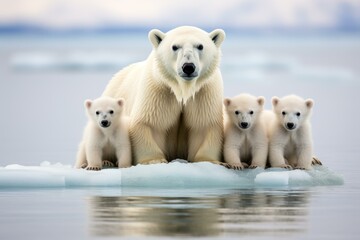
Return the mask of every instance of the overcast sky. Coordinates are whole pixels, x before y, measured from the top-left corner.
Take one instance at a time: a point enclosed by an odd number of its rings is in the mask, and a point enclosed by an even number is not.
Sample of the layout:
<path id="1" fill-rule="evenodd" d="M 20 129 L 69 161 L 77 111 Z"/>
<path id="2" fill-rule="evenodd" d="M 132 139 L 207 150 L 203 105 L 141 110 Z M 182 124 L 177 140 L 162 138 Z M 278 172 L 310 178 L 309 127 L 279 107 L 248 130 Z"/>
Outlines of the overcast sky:
<path id="1" fill-rule="evenodd" d="M 126 27 L 159 26 L 193 25 L 214 27 L 219 26 L 254 28 L 281 27 L 290 28 L 294 27 L 307 28 L 333 28 L 341 26 L 360 27 L 360 0 L 214 0 L 183 0 L 179 1 L 159 0 L 32 0 L 0 0 L 0 24 L 26 23 L 59 29 L 78 28 L 92 28 L 113 25 Z"/>

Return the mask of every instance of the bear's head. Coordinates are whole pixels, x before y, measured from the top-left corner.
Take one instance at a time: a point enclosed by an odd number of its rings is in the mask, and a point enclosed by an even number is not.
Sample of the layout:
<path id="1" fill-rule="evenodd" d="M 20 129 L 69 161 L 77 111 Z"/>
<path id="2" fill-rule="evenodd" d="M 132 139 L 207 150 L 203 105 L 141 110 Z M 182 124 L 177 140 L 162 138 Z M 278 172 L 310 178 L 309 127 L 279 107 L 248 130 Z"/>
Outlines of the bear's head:
<path id="1" fill-rule="evenodd" d="M 247 94 L 241 94 L 237 96 L 232 98 L 225 98 L 224 103 L 226 111 L 228 117 L 236 126 L 242 130 L 247 130 L 251 128 L 257 121 L 258 117 L 263 110 L 265 99 L 263 96 L 257 97 Z"/>
<path id="2" fill-rule="evenodd" d="M 279 121 L 286 130 L 290 131 L 294 131 L 300 127 L 304 121 L 305 121 L 309 118 L 314 102 L 312 99 L 307 99 L 305 100 L 297 96 L 293 95 L 289 95 L 280 99 L 280 98 L 276 96 L 272 98 L 273 111 L 274 111 Z"/>
<path id="3" fill-rule="evenodd" d="M 112 123 L 116 123 L 119 121 L 117 121 L 121 115 L 124 107 L 124 99 L 122 98 L 118 99 L 114 99 L 109 97 L 101 97 L 94 100 L 85 100 L 84 104 L 89 118 L 95 123 L 96 123 L 102 128 L 106 128 L 110 127 Z"/>
<path id="4" fill-rule="evenodd" d="M 173 29 L 165 34 L 159 30 L 154 29 L 149 32 L 149 39 L 153 45 L 157 68 L 156 67 L 155 77 L 169 85 L 176 96 L 178 100 L 185 100 L 199 90 L 204 82 L 214 73 L 217 71 L 219 65 L 221 52 L 220 47 L 225 38 L 224 30 L 218 29 L 208 33 L 196 27 L 184 26 Z"/>

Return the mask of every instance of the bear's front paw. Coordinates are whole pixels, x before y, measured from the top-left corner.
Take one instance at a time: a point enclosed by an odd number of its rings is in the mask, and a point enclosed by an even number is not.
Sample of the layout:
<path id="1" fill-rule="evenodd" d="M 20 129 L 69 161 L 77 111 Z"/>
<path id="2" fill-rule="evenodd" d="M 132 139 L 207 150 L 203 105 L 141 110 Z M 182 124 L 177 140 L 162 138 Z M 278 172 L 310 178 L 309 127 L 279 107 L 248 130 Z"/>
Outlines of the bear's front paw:
<path id="1" fill-rule="evenodd" d="M 105 168 L 110 168 L 115 167 L 114 163 L 108 160 L 102 160 L 102 166 Z"/>
<path id="2" fill-rule="evenodd" d="M 119 167 L 117 168 L 126 168 L 131 167 L 131 164 L 128 163 L 128 161 L 121 161 L 121 163 L 117 162 L 117 164 L 115 164 Z"/>
<path id="3" fill-rule="evenodd" d="M 151 159 L 153 160 L 148 160 L 140 162 L 140 164 L 148 165 L 149 164 L 158 164 L 163 163 L 167 163 L 169 162 L 165 159 Z"/>
<path id="4" fill-rule="evenodd" d="M 313 157 L 312 160 L 312 165 L 322 165 L 322 163 L 317 157 Z"/>
<path id="5" fill-rule="evenodd" d="M 87 163 L 83 163 L 80 167 L 80 168 L 85 169 L 86 168 L 88 164 Z"/>
<path id="6" fill-rule="evenodd" d="M 285 169 L 292 170 L 293 169 L 291 165 L 285 164 L 280 164 L 282 165 L 272 166 L 273 167 L 284 168 Z"/>
<path id="7" fill-rule="evenodd" d="M 249 164 L 245 162 L 241 162 L 244 168 L 248 168 L 249 166 Z"/>
<path id="8" fill-rule="evenodd" d="M 297 166 L 293 169 L 306 170 L 311 170 L 311 166 L 303 166 L 299 165 L 301 166 Z"/>
<path id="9" fill-rule="evenodd" d="M 256 165 L 251 164 L 248 168 L 250 169 L 254 169 L 259 167 L 260 166 Z"/>
<path id="10" fill-rule="evenodd" d="M 233 164 L 226 163 L 222 163 L 220 164 L 230 169 L 239 170 L 243 170 L 244 168 L 243 164 L 239 163 Z"/>
<path id="11" fill-rule="evenodd" d="M 84 169 L 88 170 L 95 171 L 100 171 L 102 168 L 98 166 L 88 166 Z"/>

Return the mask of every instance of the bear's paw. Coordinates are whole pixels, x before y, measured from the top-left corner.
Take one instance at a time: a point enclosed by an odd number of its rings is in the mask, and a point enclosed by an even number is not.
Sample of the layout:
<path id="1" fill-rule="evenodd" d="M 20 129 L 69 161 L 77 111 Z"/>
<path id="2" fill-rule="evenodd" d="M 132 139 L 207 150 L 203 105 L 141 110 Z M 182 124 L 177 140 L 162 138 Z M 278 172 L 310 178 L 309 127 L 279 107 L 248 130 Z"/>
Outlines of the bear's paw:
<path id="1" fill-rule="evenodd" d="M 167 163 L 169 162 L 165 159 L 151 159 L 149 160 L 148 160 L 140 162 L 140 164 L 148 165 L 149 164 L 158 164 L 163 163 Z"/>
<path id="2" fill-rule="evenodd" d="M 98 166 L 88 166 L 84 169 L 88 170 L 95 171 L 100 171 L 102 168 Z"/>

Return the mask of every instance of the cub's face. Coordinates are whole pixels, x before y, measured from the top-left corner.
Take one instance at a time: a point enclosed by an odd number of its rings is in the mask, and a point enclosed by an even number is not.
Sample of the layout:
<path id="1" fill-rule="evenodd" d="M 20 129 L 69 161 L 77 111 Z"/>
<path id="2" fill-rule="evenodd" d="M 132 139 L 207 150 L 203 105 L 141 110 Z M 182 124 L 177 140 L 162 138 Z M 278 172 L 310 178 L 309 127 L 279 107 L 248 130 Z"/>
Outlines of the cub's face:
<path id="1" fill-rule="evenodd" d="M 314 104 L 312 99 L 305 100 L 297 96 L 291 95 L 292 96 L 287 96 L 283 98 L 273 97 L 272 100 L 273 109 L 279 121 L 284 128 L 289 131 L 294 131 L 298 129 L 306 119 L 310 116 L 313 105 Z"/>
<path id="2" fill-rule="evenodd" d="M 232 98 L 225 98 L 224 103 L 228 117 L 238 128 L 242 130 L 246 130 L 250 129 L 257 121 L 259 115 L 262 111 L 265 100 L 264 97 L 257 97 L 250 95 L 246 94 L 242 94 Z"/>
<path id="3" fill-rule="evenodd" d="M 106 128 L 110 127 L 113 123 L 117 121 L 122 113 L 124 103 L 124 99 L 121 98 L 117 100 L 107 97 L 103 97 L 93 100 L 86 100 L 84 104 L 88 115 L 90 119 L 100 127 L 102 128 Z"/>
<path id="4" fill-rule="evenodd" d="M 149 38 L 153 46 L 156 51 L 157 57 L 160 63 L 165 70 L 165 74 L 179 81 L 185 81 L 189 82 L 194 81 L 209 72 L 218 65 L 220 52 L 220 46 L 225 37 L 224 31 L 219 29 L 209 33 L 194 27 L 180 27 L 170 31 L 166 34 L 158 30 L 152 30 L 149 34 Z"/>

